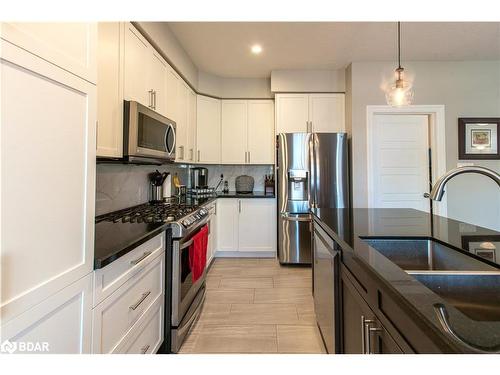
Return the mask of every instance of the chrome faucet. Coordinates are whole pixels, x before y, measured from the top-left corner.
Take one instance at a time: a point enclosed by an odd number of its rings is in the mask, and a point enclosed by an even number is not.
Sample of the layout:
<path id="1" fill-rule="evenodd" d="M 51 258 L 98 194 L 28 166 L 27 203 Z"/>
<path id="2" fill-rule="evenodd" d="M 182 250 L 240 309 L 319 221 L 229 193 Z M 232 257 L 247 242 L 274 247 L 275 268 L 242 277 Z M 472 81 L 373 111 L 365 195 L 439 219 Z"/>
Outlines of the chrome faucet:
<path id="1" fill-rule="evenodd" d="M 500 188 L 500 174 L 499 174 L 492 170 L 484 167 L 476 166 L 464 166 L 455 168 L 449 171 L 439 178 L 433 187 L 430 194 L 424 194 L 424 196 L 437 201 L 441 201 L 444 193 L 444 188 L 447 182 L 454 177 L 461 174 L 470 173 L 476 173 L 481 174 L 490 178 L 497 183 Z"/>

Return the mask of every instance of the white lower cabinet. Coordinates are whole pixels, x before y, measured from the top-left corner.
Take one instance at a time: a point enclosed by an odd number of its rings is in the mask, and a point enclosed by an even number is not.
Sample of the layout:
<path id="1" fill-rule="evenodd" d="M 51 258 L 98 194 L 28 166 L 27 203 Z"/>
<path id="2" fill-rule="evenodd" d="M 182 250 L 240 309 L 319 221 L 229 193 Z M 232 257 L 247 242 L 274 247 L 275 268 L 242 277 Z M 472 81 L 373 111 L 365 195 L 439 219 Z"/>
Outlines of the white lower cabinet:
<path id="1" fill-rule="evenodd" d="M 217 199 L 217 256 L 272 256 L 276 251 L 276 200 L 273 198 L 246 198 L 242 199 L 232 198 Z"/>
<path id="2" fill-rule="evenodd" d="M 34 307 L 2 325 L 0 331 L 0 342 L 4 343 L 8 340 L 13 353 L 36 353 L 65 354 L 90 353 L 91 347 L 92 280 L 92 275 L 88 274 L 45 300 Z"/>
<path id="3" fill-rule="evenodd" d="M 206 207 L 209 212 L 210 218 L 208 225 L 209 225 L 209 231 L 207 251 L 207 267 L 211 263 L 214 257 L 216 249 L 217 239 L 217 219 L 216 202 L 214 201 Z"/>
<path id="4" fill-rule="evenodd" d="M 161 255 L 147 265 L 138 273 L 133 276 L 128 280 L 116 291 L 93 309 L 93 335 L 92 353 L 115 353 L 124 341 L 128 339 L 137 326 L 142 324 L 144 314 L 156 303 L 164 300 L 165 261 L 164 252 Z"/>

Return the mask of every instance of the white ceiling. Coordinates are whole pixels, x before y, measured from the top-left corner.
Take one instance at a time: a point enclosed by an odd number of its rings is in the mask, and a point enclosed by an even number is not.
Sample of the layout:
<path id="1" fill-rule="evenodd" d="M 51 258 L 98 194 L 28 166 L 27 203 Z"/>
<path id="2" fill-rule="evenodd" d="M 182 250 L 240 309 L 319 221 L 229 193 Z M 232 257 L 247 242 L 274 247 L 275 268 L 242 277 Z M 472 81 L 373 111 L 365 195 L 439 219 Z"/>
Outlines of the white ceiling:
<path id="1" fill-rule="evenodd" d="M 396 58 L 396 37 L 397 27 L 395 22 L 319 22 L 313 23 L 277 22 L 171 22 L 169 26 L 193 61 L 200 70 L 225 77 L 269 77 L 271 71 L 277 69 L 333 69 L 344 68 L 352 61 L 369 61 L 392 60 Z M 402 59 L 423 61 L 436 60 L 500 60 L 500 23 L 402 23 Z M 262 44 L 263 52 L 257 56 L 250 53 L 250 46 L 256 43 Z"/>

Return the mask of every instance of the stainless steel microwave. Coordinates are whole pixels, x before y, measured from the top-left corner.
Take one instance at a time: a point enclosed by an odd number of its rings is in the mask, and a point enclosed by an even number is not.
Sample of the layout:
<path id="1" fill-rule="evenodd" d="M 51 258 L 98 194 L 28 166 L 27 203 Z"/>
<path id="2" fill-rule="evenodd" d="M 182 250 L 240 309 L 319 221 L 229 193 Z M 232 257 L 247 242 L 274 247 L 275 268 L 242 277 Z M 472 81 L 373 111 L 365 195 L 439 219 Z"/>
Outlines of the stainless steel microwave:
<path id="1" fill-rule="evenodd" d="M 175 158 L 176 134 L 176 126 L 175 122 L 161 115 L 149 108 L 135 101 L 124 101 L 124 147 L 123 154 L 125 161 L 132 163 L 145 164 L 160 164 L 168 162 L 173 162 Z"/>

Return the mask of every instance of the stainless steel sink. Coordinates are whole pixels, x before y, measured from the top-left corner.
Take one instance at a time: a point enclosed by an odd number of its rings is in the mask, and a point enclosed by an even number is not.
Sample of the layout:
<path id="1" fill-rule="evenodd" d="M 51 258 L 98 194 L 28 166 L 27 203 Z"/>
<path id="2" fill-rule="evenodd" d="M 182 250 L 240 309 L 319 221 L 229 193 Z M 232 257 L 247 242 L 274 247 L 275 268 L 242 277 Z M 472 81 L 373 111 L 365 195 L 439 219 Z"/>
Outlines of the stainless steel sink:
<path id="1" fill-rule="evenodd" d="M 500 272 L 495 273 L 491 272 L 437 273 L 439 272 L 423 273 L 407 272 L 429 289 L 470 318 L 477 321 L 500 321 Z"/>
<path id="2" fill-rule="evenodd" d="M 411 271 L 416 271 L 420 270 L 431 271 L 435 270 L 442 271 L 498 271 L 498 269 L 472 257 L 462 253 L 452 248 L 430 239 L 403 239 L 369 238 L 362 238 L 366 243 L 404 270 Z"/>

